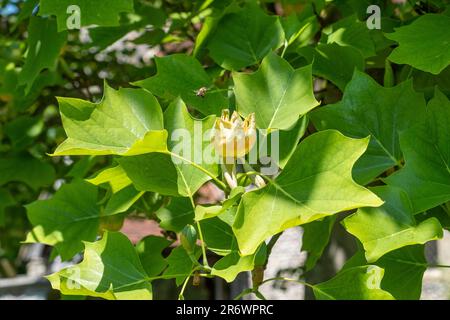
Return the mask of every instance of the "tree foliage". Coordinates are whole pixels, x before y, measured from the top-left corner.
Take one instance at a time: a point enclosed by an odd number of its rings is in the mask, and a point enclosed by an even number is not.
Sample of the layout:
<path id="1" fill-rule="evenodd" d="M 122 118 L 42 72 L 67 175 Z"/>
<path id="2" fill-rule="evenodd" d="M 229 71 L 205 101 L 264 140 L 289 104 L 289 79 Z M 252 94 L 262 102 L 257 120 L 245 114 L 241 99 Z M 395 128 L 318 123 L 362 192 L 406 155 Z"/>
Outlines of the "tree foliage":
<path id="1" fill-rule="evenodd" d="M 154 280 L 175 280 L 183 299 L 185 286 L 194 277 L 219 277 L 231 283 L 240 272 L 251 271 L 256 274 L 265 268 L 272 246 L 282 231 L 301 225 L 305 230 L 303 250 L 309 252 L 305 270 L 313 269 L 328 243 L 337 217 L 345 217 L 341 224 L 361 248 L 334 277 L 322 283 L 309 284 L 317 299 L 418 299 L 425 268 L 424 243 L 441 238 L 450 218 L 450 5 L 444 0 L 408 2 L 374 1 L 381 8 L 380 29 L 370 27 L 365 3 L 351 0 L 333 1 L 263 1 L 249 0 L 175 1 L 118 0 L 104 1 L 0 0 L 0 256 L 12 260 L 17 254 L 20 241 L 44 243 L 65 261 L 83 253 L 83 261 L 46 277 L 64 295 L 91 296 L 109 299 L 152 299 Z M 256 163 L 250 163 L 251 151 L 240 163 L 220 164 L 207 131 L 218 130 L 222 111 L 247 133 L 257 132 L 256 150 L 268 149 L 268 157 L 275 161 L 275 172 L 266 171 L 267 158 L 257 156 Z M 125 218 L 134 217 L 157 221 L 164 237 L 149 236 L 134 244 L 119 230 Z M 206 184 L 218 190 L 223 199 L 207 204 L 198 202 L 199 190 Z M 192 138 L 190 147 L 180 152 L 176 138 L 180 127 Z M 214 162 L 196 161 L 196 156 L 212 151 Z M 248 292 L 256 292 L 264 280 L 257 277 Z"/>

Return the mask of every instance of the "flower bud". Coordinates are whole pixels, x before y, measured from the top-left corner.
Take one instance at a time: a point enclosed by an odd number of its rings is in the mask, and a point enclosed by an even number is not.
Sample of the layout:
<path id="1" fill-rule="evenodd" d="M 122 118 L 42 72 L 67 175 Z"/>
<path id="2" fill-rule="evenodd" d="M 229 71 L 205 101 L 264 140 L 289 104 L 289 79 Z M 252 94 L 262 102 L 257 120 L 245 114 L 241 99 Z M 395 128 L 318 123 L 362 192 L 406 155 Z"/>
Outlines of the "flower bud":
<path id="1" fill-rule="evenodd" d="M 265 180 L 259 175 L 256 175 L 255 178 L 255 184 L 258 188 L 262 188 L 262 187 L 266 186 Z"/>
<path id="2" fill-rule="evenodd" d="M 191 225 L 186 225 L 181 232 L 180 239 L 181 243 L 183 247 L 186 251 L 188 254 L 194 253 L 196 247 L 197 235 L 196 229 Z"/>
<path id="3" fill-rule="evenodd" d="M 255 117 L 254 113 L 249 114 L 245 120 L 242 120 L 238 113 L 234 111 L 230 118 L 228 109 L 222 110 L 222 116 L 215 121 L 214 128 L 214 134 L 212 138 L 212 141 L 218 154 L 224 158 L 235 158 L 233 159 L 244 157 L 250 150 L 256 142 L 256 138 Z"/>
<path id="4" fill-rule="evenodd" d="M 232 189 L 236 188 L 238 185 L 237 179 L 235 175 L 233 174 L 228 173 L 230 172 L 225 172 L 224 175 L 224 177 L 227 183 L 230 187 Z"/>

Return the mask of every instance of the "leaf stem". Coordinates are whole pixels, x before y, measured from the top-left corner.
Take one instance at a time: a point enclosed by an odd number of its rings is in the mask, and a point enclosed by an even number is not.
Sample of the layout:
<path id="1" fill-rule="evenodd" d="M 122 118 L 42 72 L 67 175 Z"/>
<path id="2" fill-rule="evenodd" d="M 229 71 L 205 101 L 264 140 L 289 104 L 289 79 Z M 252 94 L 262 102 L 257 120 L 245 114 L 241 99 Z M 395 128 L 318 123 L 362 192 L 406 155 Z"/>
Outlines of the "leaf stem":
<path id="1" fill-rule="evenodd" d="M 284 41 L 284 46 L 280 56 L 283 58 L 289 45 L 287 40 Z"/>
<path id="2" fill-rule="evenodd" d="M 282 277 L 275 277 L 266 280 L 262 282 L 262 284 L 270 281 L 277 281 L 275 280 L 284 281 L 294 282 L 311 288 L 311 289 L 315 289 L 325 295 L 332 300 L 336 300 L 336 298 L 321 290 L 315 285 L 309 283 L 301 280 L 288 278 Z"/>
<path id="3" fill-rule="evenodd" d="M 170 279 L 183 276 L 187 275 L 185 274 L 169 274 L 167 275 L 163 274 L 163 275 L 152 277 L 147 277 L 142 280 L 144 281 L 148 281 L 150 282 L 156 280 L 166 279 Z M 119 286 L 118 288 L 120 288 Z"/>
<path id="4" fill-rule="evenodd" d="M 194 268 L 190 273 L 186 279 L 185 280 L 182 287 L 180 292 L 179 295 L 178 300 L 184 300 L 184 292 L 186 288 L 188 281 L 189 283 L 190 278 L 192 275 L 197 269 L 198 268 Z"/>
<path id="5" fill-rule="evenodd" d="M 206 251 L 205 244 L 201 227 L 199 221 L 196 222 L 198 230 L 201 243 L 202 254 L 203 256 L 203 264 L 205 268 L 210 269 L 209 263 L 208 263 Z"/>
<path id="6" fill-rule="evenodd" d="M 208 262 L 207 257 L 206 251 L 205 244 L 201 227 L 199 221 L 196 222 L 196 223 L 200 239 L 201 243 L 201 247 L 203 259 L 203 265 L 206 269 L 210 269 Z M 189 197 L 194 213 L 195 211 L 195 203 L 193 198 L 191 194 L 190 193 Z"/>
<path id="7" fill-rule="evenodd" d="M 428 267 L 435 268 L 450 268 L 450 265 L 444 265 L 436 264 L 434 265 L 428 265 Z"/>
<path id="8" fill-rule="evenodd" d="M 271 281 L 284 281 L 293 282 L 307 286 L 313 289 L 313 288 L 317 287 L 316 286 L 301 280 L 289 278 L 283 277 L 275 277 L 264 280 L 261 284 L 261 285 Z"/>
<path id="9" fill-rule="evenodd" d="M 243 296 L 253 293 L 253 288 L 248 288 L 244 290 L 233 299 L 234 300 L 238 300 L 242 298 Z"/>
<path id="10" fill-rule="evenodd" d="M 248 176 L 256 175 L 260 175 L 262 174 L 256 171 L 248 171 L 244 173 Z"/>
<path id="11" fill-rule="evenodd" d="M 449 211 L 450 203 L 449 201 L 449 205 L 445 204 L 445 203 L 440 205 L 445 212 L 449 215 L 450 215 L 450 209 Z"/>
<path id="12" fill-rule="evenodd" d="M 270 183 L 275 184 L 273 179 L 270 178 L 257 171 L 253 170 L 253 168 L 249 165 L 245 159 L 242 159 L 243 161 L 242 165 L 244 166 L 245 173 L 247 176 L 258 175 Z"/>
<path id="13" fill-rule="evenodd" d="M 284 281 L 293 282 L 309 287 L 313 289 L 317 289 L 318 288 L 314 285 L 304 281 L 296 279 L 281 277 L 274 277 L 265 280 L 260 283 L 258 287 L 254 288 L 249 288 L 244 290 L 238 295 L 234 298 L 234 300 L 238 300 L 242 298 L 244 296 L 248 294 L 255 293 L 259 298 L 263 297 L 264 298 L 259 290 L 259 287 L 264 284 L 273 281 Z M 328 296 L 334 300 L 334 298 L 325 293 L 326 292 L 321 291 L 323 294 Z"/>

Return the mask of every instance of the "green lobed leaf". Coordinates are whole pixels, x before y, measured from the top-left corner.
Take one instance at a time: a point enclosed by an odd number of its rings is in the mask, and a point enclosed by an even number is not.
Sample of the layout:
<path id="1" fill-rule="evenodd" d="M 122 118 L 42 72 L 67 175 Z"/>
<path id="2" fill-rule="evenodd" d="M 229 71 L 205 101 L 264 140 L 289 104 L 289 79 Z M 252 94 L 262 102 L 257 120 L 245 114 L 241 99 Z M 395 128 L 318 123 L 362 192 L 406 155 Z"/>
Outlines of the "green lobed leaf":
<path id="1" fill-rule="evenodd" d="M 309 117 L 306 115 L 297 120 L 297 122 L 293 127 L 288 130 L 280 130 L 272 131 L 257 143 L 259 143 L 259 150 L 267 150 L 267 155 L 270 156 L 272 161 L 274 161 L 278 158 L 277 164 L 280 168 L 284 168 L 284 167 L 294 152 L 300 140 L 304 135 L 308 127 L 309 123 Z M 272 137 L 274 135 L 278 135 L 278 138 Z"/>
<path id="2" fill-rule="evenodd" d="M 138 190 L 157 192 L 166 195 L 192 197 L 199 188 L 213 176 L 217 176 L 218 172 L 217 162 L 209 163 L 203 159 L 203 150 L 210 144 L 209 140 L 202 141 L 203 136 L 213 125 L 215 117 L 211 116 L 200 120 L 192 118 L 182 100 L 176 99 L 165 112 L 165 125 L 171 138 L 169 142 L 170 152 L 160 153 L 151 153 L 118 159 L 119 163 Z"/>
<path id="3" fill-rule="evenodd" d="M 336 43 L 341 46 L 349 46 L 358 49 L 365 58 L 371 57 L 375 55 L 375 45 L 371 35 L 371 30 L 368 29 L 366 23 L 359 20 L 353 15 L 340 20 L 332 25 L 329 29 L 324 31 L 324 38 L 326 39 L 325 43 Z"/>
<path id="4" fill-rule="evenodd" d="M 285 17 L 280 17 L 280 21 L 283 27 L 284 32 L 287 43 L 289 45 L 293 44 L 299 38 L 303 41 L 302 36 L 308 33 L 309 29 L 314 28 L 318 24 L 316 15 L 314 14 L 314 10 L 312 4 L 308 4 L 298 13 L 292 13 Z"/>
<path id="5" fill-rule="evenodd" d="M 400 76 L 399 74 L 400 79 L 407 77 L 409 72 L 411 74 L 410 76 L 413 80 L 414 89 L 419 92 L 423 92 L 427 100 L 431 99 L 434 95 L 436 85 L 446 96 L 450 96 L 450 66 L 446 67 L 442 72 L 437 75 L 422 71 L 407 66 L 402 69 Z"/>
<path id="6" fill-rule="evenodd" d="M 62 85 L 63 81 L 62 76 L 58 72 L 58 70 L 53 70 L 47 69 L 42 72 L 38 74 L 36 78 L 29 89 L 26 85 L 22 86 L 14 84 L 15 89 L 12 93 L 12 100 L 11 107 L 19 111 L 24 111 L 30 108 L 40 96 L 46 87 Z"/>
<path id="7" fill-rule="evenodd" d="M 297 50 L 299 54 L 307 58 L 308 63 L 312 63 L 312 73 L 317 76 L 322 77 L 331 81 L 342 91 L 351 80 L 355 69 L 363 71 L 365 65 L 363 56 L 358 50 L 350 46 L 341 46 L 336 43 L 330 43 L 328 44 L 319 44 L 315 47 L 304 47 Z"/>
<path id="8" fill-rule="evenodd" d="M 39 0 L 28 0 L 24 2 L 22 7 L 21 7 L 18 15 L 17 18 L 19 22 L 24 20 L 30 17 L 32 14 L 34 10 L 39 3 Z"/>
<path id="9" fill-rule="evenodd" d="M 117 160 L 122 168 L 123 168 L 137 190 L 142 191 L 147 191 L 156 192 L 164 195 L 173 196 L 180 196 L 180 192 L 184 192 L 184 184 L 181 176 L 173 163 L 170 155 L 163 153 L 155 153 L 157 152 L 122 158 Z"/>
<path id="10" fill-rule="evenodd" d="M 162 251 L 169 246 L 171 242 L 163 237 L 155 236 L 148 236 L 140 240 L 136 246 L 136 250 L 138 254 L 143 267 L 149 277 L 153 277 L 157 276 L 162 273 L 162 272 L 168 264 L 166 260 L 162 255 Z"/>
<path id="11" fill-rule="evenodd" d="M 450 202 L 445 203 L 447 204 L 443 204 L 425 211 L 421 213 L 415 215 L 415 219 L 419 222 L 423 221 L 429 218 L 434 217 L 439 220 L 440 223 L 444 229 L 449 230 L 450 230 Z"/>
<path id="12" fill-rule="evenodd" d="M 336 219 L 336 215 L 323 218 L 322 220 L 317 220 L 304 225 L 303 228 L 302 244 L 301 249 L 302 252 L 306 252 L 308 256 L 304 265 L 306 271 L 312 270 L 315 265 L 322 255 L 323 252 L 329 242 L 331 234 Z"/>
<path id="13" fill-rule="evenodd" d="M 148 90 L 158 96 L 170 100 L 180 97 L 190 106 L 201 112 L 202 114 L 207 115 L 213 114 L 220 115 L 222 109 L 227 108 L 228 102 L 224 94 L 215 87 L 212 80 L 203 68 L 201 64 L 194 57 L 183 54 L 173 54 L 164 57 L 155 59 L 156 62 L 157 74 L 149 78 L 139 81 L 133 83 L 134 85 L 142 87 Z M 197 91 L 203 87 L 207 89 L 204 96 L 197 95 Z"/>
<path id="14" fill-rule="evenodd" d="M 372 188 L 371 190 L 385 201 L 384 205 L 378 208 L 361 208 L 354 214 L 344 219 L 343 224 L 346 230 L 358 238 L 362 243 L 364 247 L 366 260 L 370 263 L 376 261 L 387 253 L 402 247 L 417 244 L 423 244 L 429 241 L 439 239 L 443 237 L 442 227 L 436 218 L 430 218 L 418 224 L 415 221 L 409 199 L 406 193 L 400 189 L 394 187 L 384 186 Z"/>
<path id="15" fill-rule="evenodd" d="M 135 23 L 124 24 L 119 26 L 89 28 L 89 37 L 91 42 L 84 44 L 85 48 L 88 49 L 94 47 L 100 52 L 106 49 L 110 46 L 113 45 L 129 33 L 135 30 L 139 30 L 141 28 L 146 26 L 141 20 Z"/>
<path id="16" fill-rule="evenodd" d="M 422 288 L 422 282 L 424 273 L 428 266 L 425 255 L 425 249 L 423 245 L 416 245 L 412 246 L 408 246 L 391 252 L 380 258 L 377 264 L 385 270 L 385 275 L 381 283 L 381 287 L 389 292 L 397 299 L 407 300 L 420 299 Z"/>
<path id="17" fill-rule="evenodd" d="M 392 294 L 396 299 L 403 300 L 414 300 L 419 299 L 421 295 L 423 274 L 426 270 L 428 265 L 425 256 L 424 245 L 413 245 L 404 247 L 388 253 L 379 259 L 375 264 L 384 269 L 384 276 L 381 282 L 381 288 Z M 359 266 L 363 266 L 367 264 L 363 251 L 359 251 L 345 263 L 344 269 Z"/>
<path id="18" fill-rule="evenodd" d="M 356 181 L 362 184 L 366 184 L 386 170 L 396 165 L 400 165 L 402 154 L 399 141 L 399 133 L 420 122 L 425 115 L 425 102 L 422 94 L 417 93 L 413 90 L 411 81 L 404 82 L 392 88 L 385 88 L 376 83 L 371 77 L 356 70 L 351 81 L 347 86 L 342 100 L 338 104 L 328 105 L 311 113 L 311 119 L 318 130 L 329 129 L 335 129 L 350 137 L 361 138 L 370 136 L 370 143 L 367 151 L 356 164 L 354 172 Z"/>
<path id="19" fill-rule="evenodd" d="M 240 256 L 239 252 L 236 250 L 231 251 L 229 254 L 223 257 L 216 262 L 212 268 L 211 273 L 212 275 L 220 277 L 224 279 L 229 283 L 233 282 L 236 278 L 241 272 L 252 271 L 258 262 L 266 259 L 267 248 L 264 242 L 258 249 L 255 254 L 246 256 Z"/>
<path id="20" fill-rule="evenodd" d="M 210 139 L 204 139 L 212 129 L 216 118 L 215 116 L 209 116 L 200 120 L 194 118 L 190 115 L 186 106 L 181 99 L 177 99 L 169 105 L 164 114 L 164 124 L 171 138 L 167 144 L 171 152 L 181 158 L 171 158 L 176 161 L 175 164 L 179 177 L 178 183 L 180 194 L 192 197 L 197 190 L 205 183 L 212 178 L 204 172 L 205 170 L 215 176 L 219 173 L 216 158 L 212 157 L 212 163 L 209 163 L 204 157 L 204 152 L 211 144 Z M 180 129 L 184 130 L 180 136 Z M 201 167 L 203 171 L 198 168 Z"/>
<path id="21" fill-rule="evenodd" d="M 95 165 L 99 163 L 100 158 L 98 157 L 93 156 L 89 156 L 87 157 L 83 157 L 76 161 L 70 169 L 68 173 L 67 171 L 66 177 L 75 178 L 85 178 L 90 172 L 94 167 Z"/>
<path id="22" fill-rule="evenodd" d="M 399 47 L 395 48 L 388 58 L 393 62 L 399 64 L 408 64 L 420 70 L 428 72 L 437 75 L 450 64 L 450 43 L 448 35 L 450 32 L 450 16 L 439 14 L 426 14 L 421 16 L 410 24 L 396 29 L 394 33 L 385 34 L 386 37 L 399 43 Z"/>
<path id="23" fill-rule="evenodd" d="M 403 169 L 385 179 L 386 183 L 390 185 L 400 187 L 406 191 L 411 201 L 413 213 L 419 213 L 446 202 L 450 200 L 450 152 L 449 143 L 450 121 L 450 100 L 436 88 L 435 96 L 428 104 L 426 110 L 426 115 L 421 123 L 404 132 L 400 138 L 400 144 L 404 153 L 406 163 Z"/>
<path id="24" fill-rule="evenodd" d="M 235 221 L 236 216 L 237 212 L 238 206 L 240 202 L 235 205 L 230 207 L 230 208 L 219 215 L 218 216 L 222 221 L 226 223 L 230 226 L 232 227 Z"/>
<path id="25" fill-rule="evenodd" d="M 235 280 L 239 273 L 247 271 L 253 271 L 254 267 L 255 254 L 252 255 L 242 256 L 237 251 L 233 251 L 219 260 L 214 264 L 211 273 L 212 275 L 220 277 L 224 279 L 229 283 L 233 282 Z"/>
<path id="26" fill-rule="evenodd" d="M 288 62 L 274 53 L 271 53 L 265 57 L 258 71 L 251 74 L 233 72 L 233 78 L 235 85 L 235 93 L 238 112 L 244 116 L 255 112 L 256 123 L 258 128 L 271 129 L 282 129 L 286 130 L 292 127 L 297 121 L 300 116 L 305 114 L 319 104 L 316 100 L 313 93 L 311 65 L 295 70 L 293 69 Z"/>
<path id="27" fill-rule="evenodd" d="M 242 198 L 233 228 L 242 255 L 251 255 L 264 240 L 288 228 L 307 223 L 343 211 L 366 206 L 379 206 L 383 203 L 376 195 L 353 181 L 351 171 L 354 164 L 367 148 L 368 139 L 353 139 L 346 137 L 334 130 L 328 130 L 313 134 L 301 142 L 282 172 L 274 181 L 264 188 L 246 193 Z"/>
<path id="28" fill-rule="evenodd" d="M 381 289 L 380 284 L 383 278 L 384 270 L 378 266 L 372 265 L 367 266 L 354 267 L 341 270 L 335 277 L 327 281 L 314 286 L 313 288 L 314 294 L 318 300 L 390 300 L 394 299 L 390 293 Z"/>
<path id="29" fill-rule="evenodd" d="M 205 243 L 208 249 L 209 250 L 217 254 L 217 255 L 224 256 L 228 254 L 233 250 L 235 250 L 235 238 L 232 229 L 228 224 L 217 217 L 212 218 L 200 221 L 200 225 Z"/>
<path id="30" fill-rule="evenodd" d="M 165 229 L 170 231 L 179 232 L 188 224 L 193 223 L 194 217 L 194 210 L 192 206 L 190 198 L 172 197 L 168 205 L 164 207 L 159 209 L 155 214 L 160 220 L 159 224 L 161 228 Z"/>
<path id="31" fill-rule="evenodd" d="M 16 203 L 14 199 L 8 190 L 0 188 L 0 227 L 4 226 L 5 224 L 5 209 L 10 206 L 14 205 Z"/>
<path id="32" fill-rule="evenodd" d="M 152 298 L 152 288 L 147 275 L 132 244 L 126 236 L 117 232 L 105 232 L 101 240 L 94 242 L 85 242 L 84 260 L 78 264 L 64 269 L 47 277 L 53 288 L 58 290 L 65 295 L 87 295 L 112 300 L 147 300 Z"/>
<path id="33" fill-rule="evenodd" d="M 27 115 L 21 116 L 9 122 L 5 125 L 4 130 L 5 134 L 9 137 L 15 150 L 20 150 L 25 148 L 31 145 L 34 139 L 43 131 L 44 123 L 40 117 L 33 117 Z"/>
<path id="34" fill-rule="evenodd" d="M 280 17 L 280 21 L 283 27 L 285 35 L 285 40 L 288 46 L 283 48 L 285 55 L 299 47 L 307 46 L 307 45 L 315 41 L 316 34 L 322 29 L 315 12 L 318 10 L 317 0 L 314 4 L 310 1 L 303 6 L 300 12 L 296 10 L 285 17 Z"/>
<path id="35" fill-rule="evenodd" d="M 118 213 L 110 215 L 102 214 L 100 218 L 99 234 L 101 234 L 105 231 L 111 231 L 115 232 L 121 230 L 124 224 L 125 219 L 127 215 L 126 213 Z"/>
<path id="36" fill-rule="evenodd" d="M 179 246 L 172 250 L 170 254 L 167 258 L 168 266 L 163 275 L 168 278 L 174 278 L 177 286 L 181 285 L 185 280 L 191 273 L 194 267 L 194 263 L 191 259 L 186 251 L 183 247 Z M 197 249 L 193 256 L 196 260 L 201 256 L 201 250 L 198 246 Z"/>
<path id="37" fill-rule="evenodd" d="M 203 55 L 206 46 L 208 41 L 214 33 L 217 28 L 218 24 L 224 15 L 234 12 L 239 12 L 240 8 L 236 2 L 232 1 L 229 5 L 224 1 L 219 2 L 217 1 L 212 3 L 219 5 L 225 4 L 225 7 L 215 8 L 211 14 L 205 18 L 200 31 L 197 35 L 195 41 L 195 46 L 193 51 L 193 55 L 197 58 Z"/>
<path id="38" fill-rule="evenodd" d="M 104 169 L 98 173 L 93 177 L 85 180 L 88 182 L 95 185 L 108 184 L 111 188 L 113 193 L 118 192 L 133 183 L 128 177 L 123 169 L 118 165 L 113 167 Z"/>
<path id="39" fill-rule="evenodd" d="M 205 205 L 197 205 L 195 209 L 195 220 L 198 221 L 215 217 L 223 214 L 233 206 L 237 204 L 240 200 L 242 196 L 245 192 L 245 188 L 240 186 L 232 189 L 227 199 L 226 199 L 219 205 L 203 206 Z"/>
<path id="40" fill-rule="evenodd" d="M 27 38 L 28 47 L 25 62 L 19 75 L 18 80 L 18 85 L 26 85 L 25 93 L 28 93 L 39 74 L 43 69 L 55 70 L 57 65 L 57 59 L 62 48 L 65 44 L 67 36 L 66 32 L 58 33 L 56 29 L 56 21 L 52 19 L 32 16 L 28 28 L 28 40 Z"/>
<path id="41" fill-rule="evenodd" d="M 100 209 L 97 203 L 97 188 L 90 184 L 81 180 L 68 184 L 63 185 L 54 195 L 51 199 L 45 200 L 38 200 L 26 206 L 28 218 L 34 227 L 27 236 L 26 241 L 28 243 L 39 242 L 56 247 L 63 260 L 68 260 L 83 249 L 82 241 L 95 241 L 100 223 Z"/>
<path id="42" fill-rule="evenodd" d="M 30 156 L 20 155 L 22 156 L 6 157 L 2 157 L 0 160 L 0 186 L 12 181 L 25 183 L 33 189 L 37 190 L 41 187 L 51 185 L 55 179 L 55 169 L 51 165 Z"/>
<path id="43" fill-rule="evenodd" d="M 138 191 L 131 185 L 121 190 L 116 193 L 112 194 L 105 207 L 103 213 L 105 215 L 113 215 L 125 212 L 132 207 L 132 205 L 145 193 L 142 191 Z"/>
<path id="44" fill-rule="evenodd" d="M 284 32 L 278 17 L 265 14 L 263 10 L 254 2 L 248 2 L 241 10 L 224 15 L 218 23 L 216 28 L 208 39 L 207 48 L 212 59 L 223 68 L 229 70 L 238 70 L 257 63 L 270 52 L 274 49 L 278 48 L 283 44 L 284 36 Z"/>
<path id="45" fill-rule="evenodd" d="M 40 6 L 39 15 L 43 16 L 48 15 L 55 15 L 58 23 L 58 31 L 67 30 L 67 19 L 72 15 L 68 12 L 68 8 L 73 5 L 79 6 L 80 11 L 80 26 L 98 25 L 101 26 L 114 26 L 119 25 L 119 14 L 123 12 L 134 12 L 132 0 L 98 0 L 94 1 L 86 0 L 60 0 L 56 1 L 52 0 L 40 0 Z"/>
<path id="46" fill-rule="evenodd" d="M 65 131 L 68 137 L 54 152 L 53 156 L 70 155 L 105 155 L 109 154 L 128 155 L 133 155 L 157 151 L 166 151 L 167 132 L 164 130 L 162 110 L 156 98 L 143 89 L 133 89 L 123 88 L 116 91 L 105 83 L 103 100 L 97 104 L 79 99 L 69 98 L 58 98 L 63 125 Z"/>

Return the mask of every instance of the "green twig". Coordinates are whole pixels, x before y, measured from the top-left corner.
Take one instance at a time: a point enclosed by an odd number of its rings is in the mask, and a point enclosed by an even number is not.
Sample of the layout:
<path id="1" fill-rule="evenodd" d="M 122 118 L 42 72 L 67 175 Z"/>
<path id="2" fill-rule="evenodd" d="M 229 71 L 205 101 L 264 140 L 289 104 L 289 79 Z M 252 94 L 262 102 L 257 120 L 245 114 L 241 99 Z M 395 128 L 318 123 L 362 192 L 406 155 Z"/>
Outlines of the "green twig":
<path id="1" fill-rule="evenodd" d="M 189 283 L 190 278 L 192 275 L 197 269 L 198 268 L 194 268 L 190 273 L 186 279 L 185 280 L 182 287 L 180 292 L 179 295 L 178 300 L 184 300 L 184 292 L 186 288 L 188 281 Z"/>
<path id="2" fill-rule="evenodd" d="M 206 251 L 205 244 L 201 227 L 199 221 L 196 222 L 201 244 L 201 246 L 203 258 L 203 265 L 205 268 L 210 269 L 208 262 L 207 257 Z M 195 203 L 193 198 L 191 194 L 190 193 L 189 197 L 194 213 L 195 211 Z M 199 262 L 194 260 L 193 260 L 197 263 Z"/>
<path id="3" fill-rule="evenodd" d="M 434 265 L 428 265 L 428 267 L 435 268 L 450 268 L 450 265 L 444 265 L 436 264 Z"/>
<path id="4" fill-rule="evenodd" d="M 249 288 L 242 291 L 239 295 L 234 298 L 234 300 L 238 300 L 244 296 L 253 293 L 258 297 L 261 299 L 265 299 L 264 297 L 259 290 L 259 287 L 264 284 L 273 281 L 284 281 L 293 282 L 318 290 L 323 294 L 328 296 L 329 297 L 334 300 L 334 298 L 328 294 L 318 289 L 316 286 L 301 280 L 297 279 L 288 278 L 282 277 L 273 277 L 275 278 L 270 278 L 263 281 L 260 284 L 257 288 Z"/>
<path id="5" fill-rule="evenodd" d="M 253 293 L 253 288 L 250 288 L 243 290 L 240 294 L 235 297 L 234 300 L 238 300 L 242 298 L 243 296 Z"/>
<path id="6" fill-rule="evenodd" d="M 280 56 L 283 58 L 289 45 L 287 41 L 285 40 L 283 49 Z"/>
<path id="7" fill-rule="evenodd" d="M 205 268 L 210 269 L 208 262 L 207 257 L 206 251 L 205 244 L 201 227 L 199 221 L 196 222 L 198 230 L 201 243 L 202 252 L 203 258 L 203 264 Z"/>

